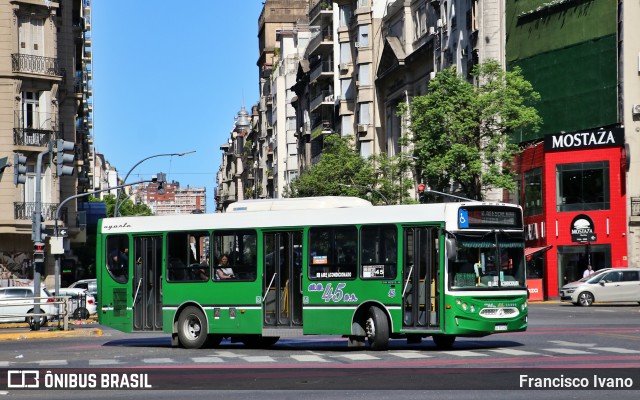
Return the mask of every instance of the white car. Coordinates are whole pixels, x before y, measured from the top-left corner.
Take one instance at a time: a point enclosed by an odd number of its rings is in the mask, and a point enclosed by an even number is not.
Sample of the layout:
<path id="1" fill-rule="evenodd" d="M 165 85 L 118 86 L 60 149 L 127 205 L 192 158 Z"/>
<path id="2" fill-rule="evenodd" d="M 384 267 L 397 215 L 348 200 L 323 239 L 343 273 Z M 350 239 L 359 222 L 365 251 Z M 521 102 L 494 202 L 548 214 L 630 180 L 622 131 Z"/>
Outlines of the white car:
<path id="1" fill-rule="evenodd" d="M 575 305 L 590 306 L 594 302 L 640 302 L 640 268 L 607 268 L 599 270 L 594 274 L 575 282 L 569 283 L 563 286 L 560 291 L 561 301 L 570 301 Z"/>
<path id="2" fill-rule="evenodd" d="M 33 299 L 34 288 L 26 286 L 24 287 L 0 287 L 0 322 L 25 322 L 30 323 L 33 317 L 26 315 L 33 313 L 36 300 L 40 303 L 41 314 L 42 313 L 52 316 L 54 312 L 54 304 L 48 304 L 55 301 L 48 290 L 43 287 L 39 295 L 40 299 Z M 41 326 L 45 326 L 49 318 L 44 315 L 41 321 Z"/>
<path id="3" fill-rule="evenodd" d="M 58 296 L 64 296 L 69 297 L 69 316 L 75 319 L 85 319 L 91 315 L 95 315 L 97 311 L 96 301 L 94 296 L 88 293 L 87 289 L 75 288 L 60 288 Z"/>

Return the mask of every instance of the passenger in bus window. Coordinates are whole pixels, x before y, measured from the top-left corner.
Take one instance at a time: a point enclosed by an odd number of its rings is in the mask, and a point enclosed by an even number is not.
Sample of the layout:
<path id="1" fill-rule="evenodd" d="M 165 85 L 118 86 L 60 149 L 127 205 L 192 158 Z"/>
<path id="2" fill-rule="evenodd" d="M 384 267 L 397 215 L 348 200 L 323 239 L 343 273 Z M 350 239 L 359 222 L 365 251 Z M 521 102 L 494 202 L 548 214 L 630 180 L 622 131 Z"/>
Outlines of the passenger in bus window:
<path id="1" fill-rule="evenodd" d="M 206 257 L 202 257 L 201 263 L 200 264 L 201 268 L 199 270 L 199 274 L 200 280 L 208 280 L 209 278 L 209 258 L 208 256 Z"/>
<path id="2" fill-rule="evenodd" d="M 220 257 L 220 262 L 217 267 L 216 270 L 217 277 L 220 279 L 226 279 L 235 278 L 235 275 L 232 269 L 229 265 L 229 259 L 228 255 L 224 254 Z"/>

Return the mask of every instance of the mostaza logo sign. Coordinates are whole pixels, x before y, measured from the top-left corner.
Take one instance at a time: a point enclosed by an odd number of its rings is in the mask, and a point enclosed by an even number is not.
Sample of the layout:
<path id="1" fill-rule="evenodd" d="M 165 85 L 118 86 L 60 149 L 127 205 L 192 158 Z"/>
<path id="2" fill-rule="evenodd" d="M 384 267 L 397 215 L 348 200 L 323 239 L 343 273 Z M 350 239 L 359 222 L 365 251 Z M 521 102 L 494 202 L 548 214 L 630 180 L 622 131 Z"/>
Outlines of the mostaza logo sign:
<path id="1" fill-rule="evenodd" d="M 544 147 L 545 151 L 554 151 L 609 147 L 620 147 L 624 146 L 624 128 L 612 128 L 608 129 L 594 130 L 569 133 L 550 134 L 544 136 Z"/>
<path id="2" fill-rule="evenodd" d="M 597 240 L 597 236 L 595 233 L 595 229 L 594 224 L 592 220 L 588 215 L 584 214 L 579 214 L 572 220 L 571 227 L 571 236 L 573 242 L 594 242 Z"/>

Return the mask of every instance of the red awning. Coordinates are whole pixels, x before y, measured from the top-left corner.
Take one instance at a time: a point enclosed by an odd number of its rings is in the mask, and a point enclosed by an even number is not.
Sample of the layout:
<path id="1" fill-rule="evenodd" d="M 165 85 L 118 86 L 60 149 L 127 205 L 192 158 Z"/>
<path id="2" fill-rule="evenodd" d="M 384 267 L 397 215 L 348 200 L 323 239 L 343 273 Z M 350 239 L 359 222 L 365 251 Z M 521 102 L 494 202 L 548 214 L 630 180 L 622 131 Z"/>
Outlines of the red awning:
<path id="1" fill-rule="evenodd" d="M 529 260 L 535 255 L 540 252 L 543 252 L 549 250 L 552 246 L 553 245 L 548 245 L 548 246 L 525 248 L 525 255 L 527 260 Z"/>

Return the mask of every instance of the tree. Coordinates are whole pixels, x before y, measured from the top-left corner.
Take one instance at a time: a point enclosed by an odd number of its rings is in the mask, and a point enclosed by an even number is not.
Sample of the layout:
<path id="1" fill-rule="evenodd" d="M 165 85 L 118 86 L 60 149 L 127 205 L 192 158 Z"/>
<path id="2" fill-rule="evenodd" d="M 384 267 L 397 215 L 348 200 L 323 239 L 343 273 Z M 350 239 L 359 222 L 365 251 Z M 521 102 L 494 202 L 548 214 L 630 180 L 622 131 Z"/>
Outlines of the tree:
<path id="1" fill-rule="evenodd" d="M 542 121 L 532 104 L 539 100 L 540 96 L 523 76 L 519 67 L 505 73 L 496 61 L 489 61 L 483 64 L 475 66 L 472 73 L 479 85 L 472 85 L 456 74 L 455 68 L 443 70 L 430 82 L 426 96 L 416 96 L 409 107 L 411 121 L 409 125 L 417 159 L 417 167 L 430 187 L 441 192 L 451 192 L 451 188 L 465 197 L 481 199 L 487 190 L 495 188 L 514 189 L 512 162 L 515 155 L 519 153 L 519 147 L 511 141 L 512 134 L 522 129 L 537 131 Z M 406 112 L 406 106 L 401 105 L 400 113 Z"/>
<path id="2" fill-rule="evenodd" d="M 324 138 L 325 144 L 320 161 L 305 171 L 285 188 L 285 197 L 345 196 L 359 197 L 370 201 L 375 204 L 381 204 L 410 203 L 415 201 L 408 195 L 408 189 L 412 187 L 413 181 L 409 179 L 402 179 L 411 167 L 411 158 L 396 156 L 389 157 L 384 153 L 372 156 L 367 159 L 362 158 L 353 146 L 351 137 L 342 137 L 338 135 L 329 135 Z"/>
<path id="3" fill-rule="evenodd" d="M 153 215 L 152 210 L 145 204 L 135 204 L 129 199 L 119 202 L 119 216 L 149 216 Z M 105 195 L 102 201 L 92 196 L 89 197 L 89 201 L 101 201 L 106 203 L 106 216 L 114 216 L 115 199 L 115 195 Z"/>

